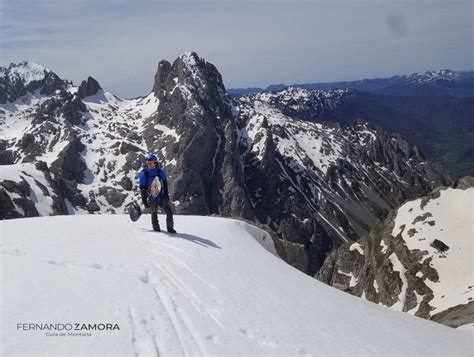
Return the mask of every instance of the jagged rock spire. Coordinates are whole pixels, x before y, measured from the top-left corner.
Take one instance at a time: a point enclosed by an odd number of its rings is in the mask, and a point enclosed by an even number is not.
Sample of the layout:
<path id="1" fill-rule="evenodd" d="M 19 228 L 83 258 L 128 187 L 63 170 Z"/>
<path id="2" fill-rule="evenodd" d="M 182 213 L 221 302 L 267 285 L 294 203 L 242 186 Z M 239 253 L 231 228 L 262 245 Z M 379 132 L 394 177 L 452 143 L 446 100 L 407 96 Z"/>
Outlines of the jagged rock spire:
<path id="1" fill-rule="evenodd" d="M 98 82 L 92 77 L 90 75 L 87 79 L 87 81 L 83 80 L 80 85 L 77 93 L 80 98 L 84 98 L 88 96 L 94 95 L 101 89 L 102 89 Z"/>

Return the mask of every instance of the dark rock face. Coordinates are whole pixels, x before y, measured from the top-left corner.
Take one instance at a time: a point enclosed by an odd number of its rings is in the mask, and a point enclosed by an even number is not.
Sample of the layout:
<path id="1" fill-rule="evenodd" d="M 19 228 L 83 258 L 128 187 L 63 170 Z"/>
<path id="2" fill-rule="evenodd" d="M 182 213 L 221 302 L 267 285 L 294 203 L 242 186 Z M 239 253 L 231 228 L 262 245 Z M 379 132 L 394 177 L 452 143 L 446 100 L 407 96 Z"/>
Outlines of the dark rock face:
<path id="1" fill-rule="evenodd" d="M 34 135 L 30 133 L 25 133 L 21 139 L 19 143 L 20 148 L 22 149 L 25 154 L 25 155 L 22 161 L 25 162 L 32 162 L 41 152 L 41 146 L 36 140 Z"/>
<path id="2" fill-rule="evenodd" d="M 58 117 L 62 117 L 72 125 L 78 125 L 82 123 L 83 113 L 87 111 L 87 109 L 83 102 L 77 96 L 65 91 L 61 91 L 55 96 L 50 97 L 41 104 L 34 117 L 33 123 L 38 125 L 48 121 L 54 123 L 58 123 Z"/>
<path id="3" fill-rule="evenodd" d="M 99 194 L 103 195 L 107 201 L 111 206 L 116 208 L 122 206 L 123 202 L 125 201 L 126 195 L 121 193 L 116 189 L 113 187 L 100 187 L 99 190 Z M 90 207 L 94 208 L 94 207 L 93 203 Z"/>
<path id="4" fill-rule="evenodd" d="M 58 185 L 56 181 L 52 176 L 50 171 L 46 163 L 42 161 L 37 161 L 35 164 L 36 169 L 42 172 L 47 182 L 52 189 L 51 193 L 48 192 L 48 195 L 52 197 L 53 202 L 52 207 L 52 215 L 63 215 L 68 214 L 68 210 L 64 198 L 65 198 Z"/>
<path id="5" fill-rule="evenodd" d="M 438 251 L 443 252 L 447 251 L 449 248 L 448 246 L 441 241 L 437 239 L 435 239 L 431 244 L 431 246 L 437 249 Z"/>
<path id="6" fill-rule="evenodd" d="M 468 324 L 474 321 L 474 301 L 472 301 L 467 304 L 458 305 L 440 313 L 434 316 L 433 316 L 432 320 L 437 322 L 454 328 Z"/>
<path id="7" fill-rule="evenodd" d="M 0 219 L 6 219 L 21 218 L 22 216 L 15 208 L 15 207 L 10 196 L 7 192 L 3 187 L 0 187 L 0 200 L 2 203 L 0 206 Z M 2 182 L 5 183 L 5 181 Z"/>
<path id="8" fill-rule="evenodd" d="M 89 76 L 86 81 L 82 81 L 77 93 L 80 98 L 86 98 L 84 97 L 95 95 L 101 88 L 98 82 L 93 78 Z"/>
<path id="9" fill-rule="evenodd" d="M 52 72 L 48 72 L 43 81 L 41 85 L 40 94 L 43 95 L 47 96 L 51 95 L 57 91 L 61 91 L 65 89 L 66 85 L 66 82 L 59 78 L 56 74 Z"/>
<path id="10" fill-rule="evenodd" d="M 14 162 L 14 156 L 12 151 L 11 150 L 7 150 L 8 144 L 9 143 L 5 140 L 0 139 L 0 165 L 6 165 L 13 164 Z"/>
<path id="11" fill-rule="evenodd" d="M 71 141 L 67 144 L 63 151 L 59 154 L 57 159 L 52 163 L 51 167 L 51 171 L 57 176 L 67 180 L 79 183 L 83 182 L 84 174 L 86 167 L 79 153 L 85 149 L 85 147 L 77 137 L 73 137 Z"/>
<path id="12" fill-rule="evenodd" d="M 23 180 L 17 183 L 17 182 L 6 180 L 1 182 L 0 183 L 0 194 L 3 203 L 0 212 L 0 219 L 7 219 L 25 217 L 33 217 L 39 215 L 33 203 L 29 198 L 30 188 L 29 184 Z M 14 192 L 18 197 L 12 199 L 5 192 Z M 22 213 L 18 213 L 15 209 L 16 205 Z"/>
<path id="13" fill-rule="evenodd" d="M 74 125 L 80 125 L 82 117 L 82 112 L 86 112 L 87 110 L 85 106 L 81 100 L 77 96 L 73 96 L 70 100 L 67 100 L 63 106 L 59 110 L 59 114 L 63 116 L 67 121 Z"/>
<path id="14" fill-rule="evenodd" d="M 40 216 L 40 213 L 35 205 L 39 196 L 48 197 L 51 199 L 51 214 L 69 214 L 61 191 L 53 178 L 46 164 L 39 160 L 33 167 L 24 167 L 16 172 L 16 180 L 0 180 L 0 195 L 2 199 L 0 207 L 0 219 L 5 219 Z M 41 177 L 42 184 L 36 177 Z"/>

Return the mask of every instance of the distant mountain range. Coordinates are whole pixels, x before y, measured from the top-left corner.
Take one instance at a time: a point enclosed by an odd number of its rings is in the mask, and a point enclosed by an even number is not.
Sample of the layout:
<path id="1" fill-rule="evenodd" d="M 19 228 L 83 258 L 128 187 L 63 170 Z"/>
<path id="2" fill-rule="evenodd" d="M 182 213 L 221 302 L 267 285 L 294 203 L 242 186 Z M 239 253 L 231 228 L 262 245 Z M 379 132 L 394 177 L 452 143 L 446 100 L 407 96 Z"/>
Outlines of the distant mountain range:
<path id="1" fill-rule="evenodd" d="M 440 163 L 449 170 L 454 177 L 461 177 L 465 175 L 474 175 L 474 71 L 454 71 L 447 69 L 392 77 L 328 83 L 316 83 L 296 84 L 289 86 L 282 84 L 271 85 L 266 88 L 228 89 L 228 92 L 237 97 L 260 95 L 264 97 L 272 96 L 275 103 L 285 114 L 307 120 L 322 121 L 331 121 L 346 125 L 358 119 L 377 124 L 389 132 L 398 132 L 410 143 L 419 147 L 427 157 Z M 334 107 L 321 107 L 319 98 L 333 90 L 342 90 L 347 92 Z"/>
<path id="2" fill-rule="evenodd" d="M 274 84 L 264 88 L 232 88 L 228 89 L 229 93 L 235 96 L 239 96 L 261 92 L 277 92 L 292 87 L 302 88 L 311 90 L 350 89 L 380 94 L 408 96 L 443 96 L 470 97 L 474 96 L 474 71 L 454 71 L 448 69 L 444 70 L 429 71 L 407 75 L 395 76 L 388 78 L 380 78 L 351 81 L 293 84 L 291 85 L 279 84 Z"/>

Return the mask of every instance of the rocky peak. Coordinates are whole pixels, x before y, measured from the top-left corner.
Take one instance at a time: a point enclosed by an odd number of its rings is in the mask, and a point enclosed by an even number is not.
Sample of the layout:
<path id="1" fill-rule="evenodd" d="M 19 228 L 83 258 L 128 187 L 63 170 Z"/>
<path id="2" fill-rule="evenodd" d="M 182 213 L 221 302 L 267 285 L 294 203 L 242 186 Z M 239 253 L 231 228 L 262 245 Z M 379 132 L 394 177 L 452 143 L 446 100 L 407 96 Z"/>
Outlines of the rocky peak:
<path id="1" fill-rule="evenodd" d="M 98 82 L 92 77 L 90 75 L 87 79 L 87 81 L 83 80 L 80 85 L 77 93 L 80 98 L 85 98 L 85 97 L 94 95 L 101 89 L 102 89 Z"/>
<path id="2" fill-rule="evenodd" d="M 216 67 L 198 56 L 195 52 L 187 52 L 176 59 L 172 64 L 165 60 L 159 62 L 156 74 L 153 88 L 153 92 L 160 101 L 160 106 L 158 112 L 168 111 L 170 104 L 174 106 L 172 117 L 181 112 L 180 118 L 175 118 L 178 122 L 182 121 L 184 117 L 193 117 L 193 122 L 201 122 L 203 117 L 211 117 L 215 119 L 219 119 L 223 117 L 232 117 L 230 96 L 226 93 L 221 76 Z M 202 109 L 199 115 L 196 115 L 198 106 Z M 192 108 L 196 109 L 193 111 L 189 110 Z"/>
<path id="3" fill-rule="evenodd" d="M 27 85 L 31 82 L 44 80 L 43 79 L 52 71 L 47 68 L 41 65 L 31 62 L 24 61 L 17 64 L 11 63 L 8 68 L 5 72 L 6 72 L 10 81 L 13 82 L 19 80 L 25 85 Z"/>
<path id="4" fill-rule="evenodd" d="M 176 62 L 179 63 L 182 71 L 186 71 L 193 76 L 199 76 L 199 72 L 205 70 L 206 64 L 206 60 L 202 59 L 194 52 L 187 52 L 181 55 L 177 58 Z"/>
<path id="5" fill-rule="evenodd" d="M 178 74 L 182 74 L 187 75 L 188 79 L 194 80 L 194 85 L 200 85 L 202 80 L 206 80 L 209 82 L 213 82 L 217 85 L 223 86 L 222 82 L 222 78 L 215 66 L 201 58 L 194 52 L 186 52 L 177 58 L 174 64 L 176 64 L 178 69 Z"/>
<path id="6" fill-rule="evenodd" d="M 0 104 L 4 104 L 8 102 L 13 102 L 29 93 L 33 94 L 38 90 L 40 95 L 50 95 L 57 90 L 65 89 L 68 83 L 61 79 L 53 72 L 49 69 L 41 65 L 31 62 L 24 61 L 18 64 L 11 63 L 8 68 L 4 67 L 0 67 Z"/>
<path id="7" fill-rule="evenodd" d="M 170 79 L 172 80 L 169 75 L 171 71 L 171 64 L 166 60 L 161 60 L 158 65 L 157 71 L 155 75 L 154 85 L 152 90 L 158 98 L 158 96 L 160 96 L 162 92 L 166 91 L 166 87 L 167 89 L 173 83 L 167 83 Z"/>
<path id="8" fill-rule="evenodd" d="M 169 94 L 174 94 L 176 89 L 185 100 L 189 100 L 194 93 L 200 100 L 208 101 L 217 96 L 221 99 L 228 98 L 224 101 L 229 102 L 229 96 L 226 92 L 223 83 L 222 78 L 215 66 L 201 58 L 194 52 L 188 52 L 178 57 L 171 65 L 166 59 L 159 62 L 154 84 L 153 91 L 158 98 L 164 98 Z"/>

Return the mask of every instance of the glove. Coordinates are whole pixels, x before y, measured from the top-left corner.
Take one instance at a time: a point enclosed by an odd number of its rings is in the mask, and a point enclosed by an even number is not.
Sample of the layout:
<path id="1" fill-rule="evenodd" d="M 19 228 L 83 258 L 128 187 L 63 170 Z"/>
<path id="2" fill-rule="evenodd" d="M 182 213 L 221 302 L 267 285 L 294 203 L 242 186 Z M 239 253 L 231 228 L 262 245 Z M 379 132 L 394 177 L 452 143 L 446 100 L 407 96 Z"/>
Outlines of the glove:
<path id="1" fill-rule="evenodd" d="M 143 204 L 146 208 L 150 206 L 148 202 L 148 194 L 146 190 L 142 190 L 141 193 L 142 202 Z"/>

